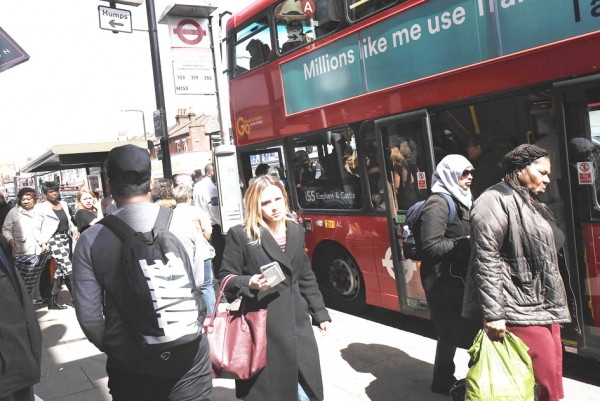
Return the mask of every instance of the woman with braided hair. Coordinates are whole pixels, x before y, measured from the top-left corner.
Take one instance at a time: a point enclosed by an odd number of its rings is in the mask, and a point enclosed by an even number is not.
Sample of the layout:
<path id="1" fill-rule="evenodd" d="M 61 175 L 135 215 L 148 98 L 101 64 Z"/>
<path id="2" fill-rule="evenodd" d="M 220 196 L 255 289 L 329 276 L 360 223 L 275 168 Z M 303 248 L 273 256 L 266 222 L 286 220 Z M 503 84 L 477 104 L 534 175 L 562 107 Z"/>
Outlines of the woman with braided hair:
<path id="1" fill-rule="evenodd" d="M 564 398 L 562 383 L 562 348 L 560 338 L 560 324 L 570 322 L 571 318 L 567 306 L 565 287 L 560 274 L 557 258 L 557 250 L 561 248 L 565 238 L 563 233 L 554 222 L 552 215 L 547 206 L 535 199 L 544 192 L 550 180 L 551 166 L 547 151 L 534 145 L 523 144 L 505 155 L 501 163 L 505 175 L 502 181 L 486 190 L 476 201 L 472 210 L 471 231 L 472 249 L 463 304 L 463 317 L 483 319 L 484 328 L 491 341 L 502 340 L 506 329 L 517 335 L 529 348 L 540 401 L 554 401 Z"/>

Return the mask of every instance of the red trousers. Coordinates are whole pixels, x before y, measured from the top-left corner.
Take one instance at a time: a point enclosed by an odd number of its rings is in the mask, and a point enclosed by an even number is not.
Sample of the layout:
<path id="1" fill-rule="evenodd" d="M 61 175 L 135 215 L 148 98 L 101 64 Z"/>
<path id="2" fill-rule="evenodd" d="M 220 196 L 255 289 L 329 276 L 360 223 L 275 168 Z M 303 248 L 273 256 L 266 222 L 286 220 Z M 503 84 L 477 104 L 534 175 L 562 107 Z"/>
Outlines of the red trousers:
<path id="1" fill-rule="evenodd" d="M 560 324 L 553 324 L 544 326 L 511 326 L 507 325 L 507 329 L 520 338 L 529 348 L 528 353 L 532 360 L 535 381 L 539 388 L 539 401 L 558 401 L 564 397 L 562 378 L 562 351 L 560 329 Z"/>

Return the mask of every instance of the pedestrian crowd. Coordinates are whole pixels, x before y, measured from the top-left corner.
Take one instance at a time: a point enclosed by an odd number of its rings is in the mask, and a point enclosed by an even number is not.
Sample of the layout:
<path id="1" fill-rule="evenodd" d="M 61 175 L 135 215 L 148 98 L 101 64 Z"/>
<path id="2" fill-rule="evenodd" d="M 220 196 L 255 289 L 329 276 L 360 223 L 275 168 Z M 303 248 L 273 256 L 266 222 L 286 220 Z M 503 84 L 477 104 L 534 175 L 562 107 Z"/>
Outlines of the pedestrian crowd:
<path id="1" fill-rule="evenodd" d="M 215 293 L 219 282 L 227 277 L 222 293 L 234 306 L 240 298 L 246 311 L 266 310 L 266 366 L 250 378 L 236 380 L 236 397 L 246 400 L 324 400 L 318 348 L 311 325 L 326 333 L 331 322 L 305 249 L 303 228 L 292 218 L 285 184 L 279 180 L 279 171 L 261 167 L 246 190 L 244 223 L 223 233 L 215 168 L 211 163 L 191 174 L 177 174 L 171 179 L 152 180 L 150 157 L 147 151 L 129 144 L 110 150 L 106 164 L 108 198 L 101 191 L 81 190 L 77 197 L 77 209 L 73 220 L 55 182 L 43 184 L 43 202 L 33 188 L 20 189 L 17 206 L 4 212 L 0 240 L 0 335 L 3 347 L 12 347 L 14 358 L 0 377 L 0 401 L 34 401 L 33 386 L 40 378 L 41 336 L 31 299 L 44 269 L 52 258 L 55 267 L 47 301 L 49 309 L 66 309 L 57 300 L 63 284 L 68 287 L 80 326 L 91 343 L 107 355 L 108 386 L 113 400 L 209 400 L 212 387 L 211 349 L 203 330 L 203 319 L 217 308 Z M 492 341 L 502 341 L 507 331 L 516 334 L 529 348 L 540 401 L 563 399 L 560 324 L 571 321 L 559 260 L 565 237 L 547 207 L 538 198 L 550 182 L 551 164 L 548 152 L 536 145 L 520 145 L 501 158 L 502 178 L 487 188 L 477 187 L 481 194 L 474 200 L 472 189 L 474 171 L 482 165 L 455 153 L 440 160 L 431 180 L 431 195 L 424 201 L 418 222 L 417 243 L 421 258 L 421 278 L 432 320 L 438 333 L 431 391 L 447 395 L 456 381 L 454 359 L 457 347 L 468 348 L 481 328 Z M 391 150 L 395 191 L 412 186 L 410 165 L 400 146 Z M 274 286 L 264 267 L 276 266 L 283 280 Z M 469 145 L 470 153 L 487 145 L 474 142 Z"/>

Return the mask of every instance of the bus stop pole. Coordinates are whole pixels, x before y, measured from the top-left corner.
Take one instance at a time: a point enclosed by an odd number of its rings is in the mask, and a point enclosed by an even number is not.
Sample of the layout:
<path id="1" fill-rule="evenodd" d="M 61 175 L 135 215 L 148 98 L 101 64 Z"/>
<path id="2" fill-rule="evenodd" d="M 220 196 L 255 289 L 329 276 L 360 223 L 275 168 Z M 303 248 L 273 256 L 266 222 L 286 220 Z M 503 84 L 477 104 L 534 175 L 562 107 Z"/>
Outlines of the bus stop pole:
<path id="1" fill-rule="evenodd" d="M 160 144 L 163 154 L 162 158 L 163 178 L 172 178 L 171 158 L 170 157 L 168 129 L 166 118 L 164 92 L 158 41 L 155 9 L 154 4 L 154 0 L 146 0 L 146 4 L 148 24 L 153 73 L 155 94 L 157 109 L 160 113 L 160 123 L 162 135 L 160 139 Z"/>

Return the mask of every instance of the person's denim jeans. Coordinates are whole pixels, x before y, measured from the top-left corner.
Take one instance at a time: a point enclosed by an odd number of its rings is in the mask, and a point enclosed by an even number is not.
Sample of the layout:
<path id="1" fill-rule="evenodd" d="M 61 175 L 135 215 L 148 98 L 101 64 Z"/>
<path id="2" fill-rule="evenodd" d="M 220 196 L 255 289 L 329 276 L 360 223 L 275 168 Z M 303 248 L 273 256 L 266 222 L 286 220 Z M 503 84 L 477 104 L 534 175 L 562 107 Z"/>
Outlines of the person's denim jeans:
<path id="1" fill-rule="evenodd" d="M 307 394 L 304 389 L 300 383 L 298 383 L 298 401 L 317 401 L 317 398 L 307 395 Z"/>
<path id="2" fill-rule="evenodd" d="M 215 307 L 216 298 L 213 286 L 212 273 L 212 263 L 211 259 L 204 260 L 204 282 L 200 290 L 206 304 L 207 308 L 207 315 L 211 315 Z"/>

